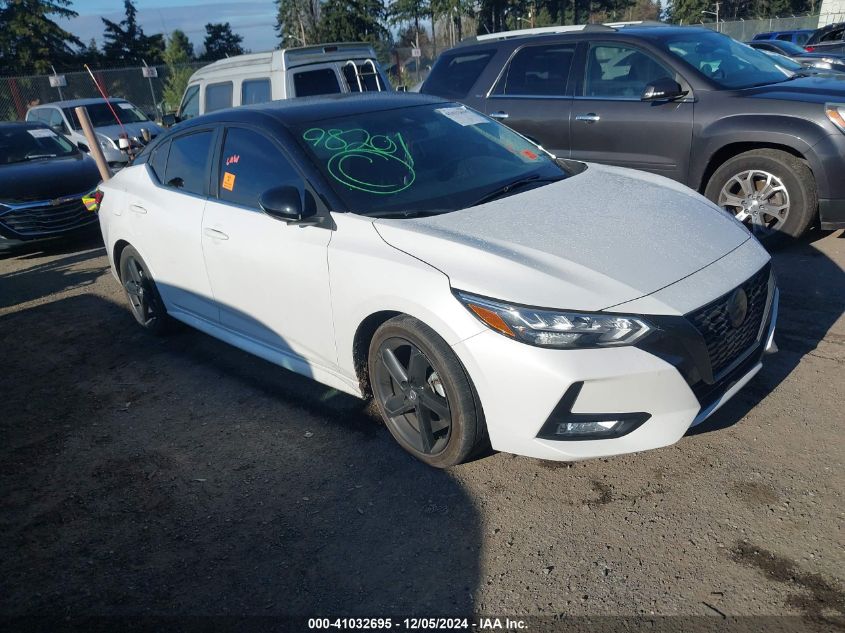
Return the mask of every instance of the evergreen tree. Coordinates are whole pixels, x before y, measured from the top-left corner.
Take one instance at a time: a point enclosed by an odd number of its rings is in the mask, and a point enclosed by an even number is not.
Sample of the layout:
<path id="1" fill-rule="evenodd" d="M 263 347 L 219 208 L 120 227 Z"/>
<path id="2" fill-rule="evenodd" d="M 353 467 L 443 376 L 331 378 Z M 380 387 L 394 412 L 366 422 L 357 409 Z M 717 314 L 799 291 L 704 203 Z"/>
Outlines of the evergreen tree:
<path id="1" fill-rule="evenodd" d="M 229 56 L 239 55 L 245 52 L 241 44 L 243 40 L 242 36 L 232 32 L 230 24 L 226 23 L 209 23 L 205 25 L 206 35 L 204 42 L 205 51 L 202 58 L 205 61 L 212 61 Z"/>
<path id="2" fill-rule="evenodd" d="M 174 111 L 178 108 L 189 79 L 194 70 L 188 65 L 193 59 L 193 47 L 185 33 L 179 30 L 174 30 L 169 39 L 163 56 L 167 69 L 167 78 L 165 82 L 163 94 L 165 111 Z"/>
<path id="3" fill-rule="evenodd" d="M 82 46 L 82 42 L 76 37 L 58 26 L 52 18 L 74 18 L 78 14 L 69 8 L 70 0 L 0 0 L 0 74 L 5 75 L 36 73 L 40 74 L 51 72 L 51 63 L 58 68 L 63 68 L 70 64 Z"/>
<path id="4" fill-rule="evenodd" d="M 320 23 L 320 33 L 323 42 L 359 41 L 374 43 L 389 40 L 390 36 L 384 25 L 386 10 L 382 0 L 327 0 L 322 8 L 322 15 Z"/>
<path id="5" fill-rule="evenodd" d="M 103 52 L 106 62 L 112 65 L 139 65 L 144 59 L 150 64 L 161 63 L 164 46 L 164 36 L 160 34 L 150 36 L 146 36 L 136 17 L 137 10 L 132 0 L 124 0 L 125 17 L 118 24 L 105 18 L 101 18 L 105 26 Z"/>
<path id="6" fill-rule="evenodd" d="M 278 8 L 275 29 L 281 41 L 281 47 L 286 48 L 314 44 L 321 40 L 319 30 L 321 11 L 321 5 L 320 0 L 275 0 Z"/>

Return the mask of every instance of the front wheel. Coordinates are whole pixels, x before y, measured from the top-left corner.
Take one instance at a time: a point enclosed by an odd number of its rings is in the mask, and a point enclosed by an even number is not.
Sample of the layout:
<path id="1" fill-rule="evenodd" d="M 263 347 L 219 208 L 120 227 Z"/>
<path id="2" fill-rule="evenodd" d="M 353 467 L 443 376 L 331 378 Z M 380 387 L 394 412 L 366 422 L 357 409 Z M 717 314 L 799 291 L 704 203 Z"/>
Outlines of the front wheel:
<path id="1" fill-rule="evenodd" d="M 768 149 L 761 149 L 742 153 L 728 160 L 715 171 L 707 184 L 705 192 L 706 197 L 742 221 L 757 238 L 766 245 L 777 245 L 804 234 L 816 216 L 818 205 L 814 176 L 804 161 L 783 151 Z"/>
<path id="2" fill-rule="evenodd" d="M 486 445 L 486 430 L 482 410 L 468 376 L 452 350 L 433 330 L 415 318 L 402 315 L 389 320 L 378 329 L 371 343 L 369 353 L 369 373 L 374 397 L 388 429 L 400 445 L 417 458 L 433 467 L 444 468 L 459 464 Z"/>

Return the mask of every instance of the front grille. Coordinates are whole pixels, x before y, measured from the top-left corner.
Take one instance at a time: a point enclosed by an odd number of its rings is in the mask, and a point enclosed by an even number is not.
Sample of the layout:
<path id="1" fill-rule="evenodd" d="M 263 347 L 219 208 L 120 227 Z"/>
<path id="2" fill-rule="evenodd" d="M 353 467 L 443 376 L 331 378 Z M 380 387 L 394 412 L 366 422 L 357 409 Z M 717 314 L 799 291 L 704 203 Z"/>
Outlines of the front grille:
<path id="1" fill-rule="evenodd" d="M 767 307 L 770 273 L 770 265 L 768 265 L 738 287 L 743 289 L 747 296 L 747 315 L 738 327 L 733 327 L 729 313 L 729 306 L 735 290 L 730 292 L 687 316 L 703 338 L 709 355 L 713 377 L 718 380 L 722 371 L 727 369 L 744 353 L 752 347 L 758 338 Z"/>
<path id="2" fill-rule="evenodd" d="M 1 209 L 0 224 L 4 229 L 22 237 L 37 237 L 67 232 L 97 222 L 97 215 L 87 210 L 79 197 L 55 206 L 47 203 L 40 205 L 23 208 L 15 208 L 3 214 Z"/>

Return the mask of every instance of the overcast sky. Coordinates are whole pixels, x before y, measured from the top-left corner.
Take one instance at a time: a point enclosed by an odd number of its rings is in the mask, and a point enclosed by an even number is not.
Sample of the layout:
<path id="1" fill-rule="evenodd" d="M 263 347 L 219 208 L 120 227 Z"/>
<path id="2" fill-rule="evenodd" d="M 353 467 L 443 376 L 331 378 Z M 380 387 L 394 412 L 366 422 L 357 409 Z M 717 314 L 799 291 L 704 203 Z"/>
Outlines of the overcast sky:
<path id="1" fill-rule="evenodd" d="M 177 28 L 185 32 L 197 50 L 201 49 L 205 35 L 204 24 L 211 22 L 229 22 L 235 32 L 243 36 L 243 46 L 255 52 L 276 48 L 278 41 L 274 29 L 276 10 L 274 0 L 230 0 L 223 2 L 192 0 L 136 0 L 139 23 L 147 35 L 164 32 L 168 34 Z M 103 24 L 99 17 L 104 17 L 117 22 L 124 17 L 122 0 L 73 0 L 72 9 L 80 15 L 76 19 L 59 21 L 68 30 L 75 34 L 86 44 L 93 37 L 102 45 Z"/>

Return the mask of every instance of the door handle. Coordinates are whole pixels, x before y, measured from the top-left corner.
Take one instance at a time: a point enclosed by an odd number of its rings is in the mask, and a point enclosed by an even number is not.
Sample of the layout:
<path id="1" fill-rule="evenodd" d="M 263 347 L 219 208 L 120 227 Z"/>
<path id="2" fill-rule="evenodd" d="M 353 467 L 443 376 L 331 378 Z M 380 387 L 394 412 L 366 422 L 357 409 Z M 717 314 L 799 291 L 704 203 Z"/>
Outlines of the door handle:
<path id="1" fill-rule="evenodd" d="M 146 208 L 142 206 L 135 204 L 130 204 L 129 206 L 130 210 L 136 213 L 141 214 L 146 214 L 147 212 Z"/>
<path id="2" fill-rule="evenodd" d="M 580 114 L 575 117 L 576 121 L 581 121 L 585 122 L 590 123 L 598 122 L 600 120 L 600 116 L 594 113 L 588 113 L 586 114 Z"/>
<path id="3" fill-rule="evenodd" d="M 509 117 L 508 113 L 507 113 L 503 111 L 498 111 L 500 112 L 495 112 L 491 114 L 490 115 L 491 118 L 499 120 L 507 119 Z"/>
<path id="4" fill-rule="evenodd" d="M 229 236 L 221 231 L 211 228 L 204 228 L 204 234 L 208 237 L 213 239 L 224 240 L 228 240 Z"/>

